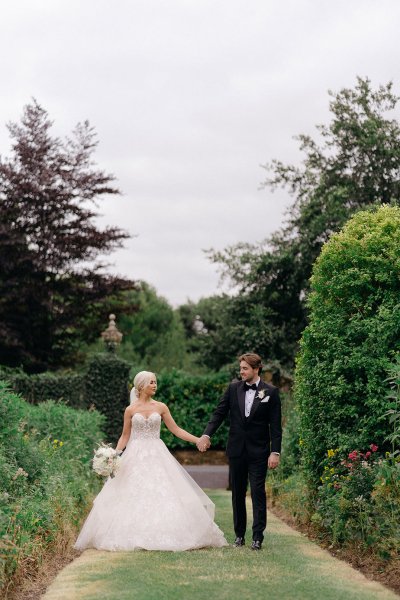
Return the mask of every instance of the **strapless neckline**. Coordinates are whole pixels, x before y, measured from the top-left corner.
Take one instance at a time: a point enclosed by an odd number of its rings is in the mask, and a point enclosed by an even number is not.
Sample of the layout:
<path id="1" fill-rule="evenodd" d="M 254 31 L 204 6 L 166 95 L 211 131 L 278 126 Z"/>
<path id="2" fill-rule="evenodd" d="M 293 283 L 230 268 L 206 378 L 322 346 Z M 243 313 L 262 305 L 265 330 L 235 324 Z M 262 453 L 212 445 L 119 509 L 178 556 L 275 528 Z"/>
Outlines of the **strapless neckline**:
<path id="1" fill-rule="evenodd" d="M 144 416 L 140 413 L 136 413 L 132 416 L 132 420 L 135 416 L 139 416 L 146 421 L 147 421 L 152 417 L 155 415 L 158 415 L 160 418 L 161 420 L 161 414 L 155 411 L 152 413 L 147 417 Z"/>

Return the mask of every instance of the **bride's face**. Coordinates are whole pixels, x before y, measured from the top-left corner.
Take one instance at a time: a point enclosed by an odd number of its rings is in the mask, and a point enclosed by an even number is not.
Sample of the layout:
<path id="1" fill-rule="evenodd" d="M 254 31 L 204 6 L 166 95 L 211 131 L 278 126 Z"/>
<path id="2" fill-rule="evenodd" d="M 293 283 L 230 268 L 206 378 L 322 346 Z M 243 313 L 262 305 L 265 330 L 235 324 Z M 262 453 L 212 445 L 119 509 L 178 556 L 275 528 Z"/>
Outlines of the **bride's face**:
<path id="1" fill-rule="evenodd" d="M 143 389 L 144 393 L 148 396 L 154 396 L 157 390 L 157 381 L 155 376 L 150 379 L 147 385 L 145 385 Z"/>

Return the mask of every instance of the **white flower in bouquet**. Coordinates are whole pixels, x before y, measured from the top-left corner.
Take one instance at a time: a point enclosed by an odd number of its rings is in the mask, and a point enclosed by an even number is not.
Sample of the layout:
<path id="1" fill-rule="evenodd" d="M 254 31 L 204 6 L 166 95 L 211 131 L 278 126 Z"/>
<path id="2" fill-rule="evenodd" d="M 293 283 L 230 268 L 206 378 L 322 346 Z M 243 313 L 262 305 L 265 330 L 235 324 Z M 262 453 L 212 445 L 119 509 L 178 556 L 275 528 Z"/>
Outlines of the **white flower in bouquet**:
<path id="1" fill-rule="evenodd" d="M 101 444 L 95 452 L 92 464 L 93 464 L 93 470 L 98 474 L 104 476 L 109 476 L 114 477 L 119 468 L 120 464 L 120 458 L 116 450 L 109 446 L 110 445 Z"/>

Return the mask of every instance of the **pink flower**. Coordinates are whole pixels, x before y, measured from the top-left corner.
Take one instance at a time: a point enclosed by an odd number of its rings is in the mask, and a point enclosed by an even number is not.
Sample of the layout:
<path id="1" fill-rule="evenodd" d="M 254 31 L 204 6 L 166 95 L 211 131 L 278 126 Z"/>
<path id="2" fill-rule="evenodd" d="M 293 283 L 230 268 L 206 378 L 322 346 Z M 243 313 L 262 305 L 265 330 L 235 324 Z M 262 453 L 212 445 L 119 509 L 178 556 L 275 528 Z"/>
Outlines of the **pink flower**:
<path id="1" fill-rule="evenodd" d="M 348 458 L 353 461 L 358 459 L 358 454 L 356 450 L 355 450 L 350 453 L 349 452 Z"/>
<path id="2" fill-rule="evenodd" d="M 378 450 L 378 446 L 374 444 L 372 444 L 371 443 L 370 448 L 372 451 L 372 452 L 376 452 Z"/>
<path id="3" fill-rule="evenodd" d="M 371 456 L 371 452 L 369 451 L 367 451 L 365 455 L 366 460 L 367 459 Z"/>

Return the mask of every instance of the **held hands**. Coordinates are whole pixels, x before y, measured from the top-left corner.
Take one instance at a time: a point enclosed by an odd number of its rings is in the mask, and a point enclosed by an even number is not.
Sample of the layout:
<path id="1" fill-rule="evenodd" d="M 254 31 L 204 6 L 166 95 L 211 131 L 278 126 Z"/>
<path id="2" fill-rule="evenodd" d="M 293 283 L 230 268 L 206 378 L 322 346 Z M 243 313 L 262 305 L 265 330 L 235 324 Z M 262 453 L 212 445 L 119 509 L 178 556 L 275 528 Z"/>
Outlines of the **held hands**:
<path id="1" fill-rule="evenodd" d="M 280 462 L 280 456 L 277 454 L 272 453 L 269 455 L 268 462 L 268 468 L 273 469 L 277 468 Z"/>
<path id="2" fill-rule="evenodd" d="M 196 443 L 197 449 L 201 452 L 205 452 L 211 445 L 210 439 L 207 435 L 202 435 L 198 440 Z"/>

